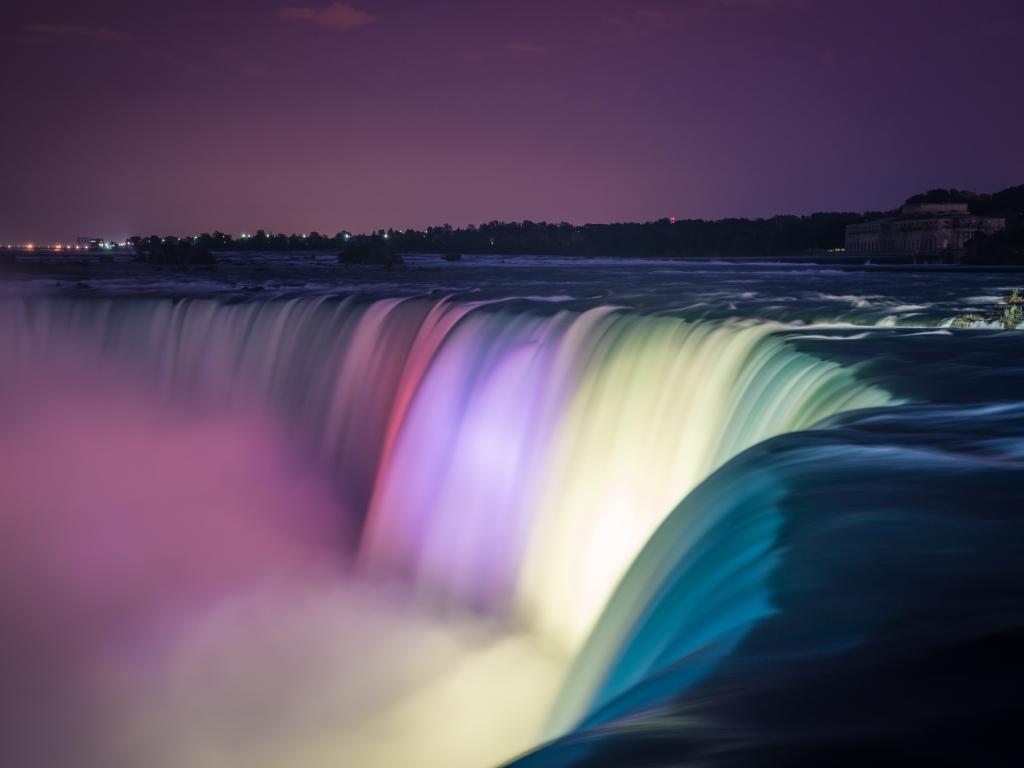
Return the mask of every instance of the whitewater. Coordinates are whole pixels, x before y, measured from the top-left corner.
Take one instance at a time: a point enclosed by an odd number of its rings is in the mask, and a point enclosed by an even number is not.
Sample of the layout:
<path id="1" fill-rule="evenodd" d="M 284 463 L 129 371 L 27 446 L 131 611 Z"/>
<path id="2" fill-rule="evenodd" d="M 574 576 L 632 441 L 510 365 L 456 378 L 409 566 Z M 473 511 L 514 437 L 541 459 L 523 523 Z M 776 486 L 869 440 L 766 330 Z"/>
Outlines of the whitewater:
<path id="1" fill-rule="evenodd" d="M 882 745 L 920 731 L 895 719 L 869 723 L 851 694 L 816 692 L 818 707 L 803 705 L 816 675 L 841 686 L 857 675 L 883 699 L 899 667 L 923 723 L 958 722 L 969 733 L 977 689 L 937 699 L 929 653 L 942 657 L 962 688 L 965 671 L 987 680 L 965 648 L 1018 632 L 1020 524 L 1007 511 L 1019 507 L 1023 437 L 1019 332 L 947 327 L 956 307 L 997 301 L 1008 276 L 884 276 L 713 265 L 696 269 L 652 263 L 624 291 L 596 296 L 597 277 L 571 278 L 572 265 L 551 265 L 544 296 L 530 277 L 466 265 L 453 290 L 423 291 L 413 277 L 368 291 L 282 288 L 235 296 L 198 287 L 23 286 L 0 297 L 3 584 L 0 605 L 7 691 L 0 695 L 12 765 L 375 766 L 597 765 L 686 763 L 735 764 L 768 755 L 815 756 L 866 733 Z M 997 721 L 1010 705 L 989 693 L 988 716 Z M 798 714 L 783 721 L 769 699 Z M 900 748 L 929 751 L 916 735 Z M 910 646 L 925 669 L 904 664 Z M 808 278 L 797 292 L 781 287 Z"/>

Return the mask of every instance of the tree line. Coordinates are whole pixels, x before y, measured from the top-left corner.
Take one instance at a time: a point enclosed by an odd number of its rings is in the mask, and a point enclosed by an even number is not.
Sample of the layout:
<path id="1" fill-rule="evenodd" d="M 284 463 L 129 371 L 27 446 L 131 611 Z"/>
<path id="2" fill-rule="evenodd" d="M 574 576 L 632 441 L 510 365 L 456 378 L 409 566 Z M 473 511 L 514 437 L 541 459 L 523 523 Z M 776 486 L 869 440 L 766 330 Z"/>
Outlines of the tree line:
<path id="1" fill-rule="evenodd" d="M 661 220 L 647 222 L 575 225 L 567 223 L 493 221 L 459 229 L 446 224 L 421 230 L 381 230 L 365 235 L 342 231 L 330 236 L 316 232 L 298 235 L 258 231 L 237 236 L 216 232 L 187 237 L 134 237 L 129 241 L 139 257 L 152 261 L 205 263 L 206 255 L 221 251 L 333 251 L 351 254 L 354 262 L 366 258 L 367 252 L 406 253 L 603 256 L 660 258 L 667 257 L 780 257 L 827 251 L 844 247 L 845 226 L 896 214 L 897 210 L 877 213 L 825 212 L 802 216 L 786 215 L 756 219 L 733 218 L 717 220 Z M 1009 230 L 975 245 L 976 257 L 1000 260 L 1024 259 L 1024 185 L 989 194 L 937 189 L 912 197 L 907 202 L 967 202 L 972 213 L 1006 216 Z"/>
<path id="2" fill-rule="evenodd" d="M 674 222 L 664 219 L 653 222 L 574 225 L 565 223 L 495 221 L 456 229 L 448 224 L 420 230 L 379 230 L 364 236 L 342 231 L 330 236 L 315 232 L 302 235 L 263 232 L 236 236 L 217 232 L 182 238 L 165 236 L 133 237 L 128 240 L 137 253 L 159 261 L 168 252 L 197 250 L 206 252 L 315 251 L 355 249 L 377 241 L 397 253 L 472 253 L 506 255 L 549 255 L 663 257 L 712 256 L 782 256 L 842 247 L 846 225 L 866 220 L 861 213 L 818 213 L 808 216 L 779 216 L 767 219 L 682 220 Z"/>

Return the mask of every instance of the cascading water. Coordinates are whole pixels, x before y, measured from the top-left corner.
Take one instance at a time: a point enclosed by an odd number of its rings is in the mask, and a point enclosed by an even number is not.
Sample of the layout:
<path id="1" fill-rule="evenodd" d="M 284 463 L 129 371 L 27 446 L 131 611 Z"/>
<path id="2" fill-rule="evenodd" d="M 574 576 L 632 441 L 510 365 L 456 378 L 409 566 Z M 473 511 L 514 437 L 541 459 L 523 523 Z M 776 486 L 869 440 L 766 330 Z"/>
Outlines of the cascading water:
<path id="1" fill-rule="evenodd" d="M 1024 409 L 1018 401 L 995 404 L 907 405 L 838 416 L 810 430 L 767 440 L 723 466 L 683 501 L 638 556 L 575 663 L 556 710 L 556 721 L 574 726 L 567 735 L 515 764 L 526 768 L 698 765 L 723 766 L 859 765 L 866 757 L 884 764 L 1006 765 L 1019 750 L 1020 677 L 1024 616 L 1019 609 L 1024 531 L 1019 512 L 1024 502 Z"/>
<path id="2" fill-rule="evenodd" d="M 886 392 L 859 380 L 852 370 L 796 350 L 779 336 L 777 326 L 748 322 L 697 322 L 599 307 L 581 312 L 543 310 L 497 302 L 305 298 L 233 304 L 209 300 L 121 299 L 11 299 L 0 301 L 0 356 L 7 370 L 53 377 L 52 361 L 70 358 L 138 379 L 137 386 L 177 407 L 262 415 L 285 424 L 300 455 L 329 474 L 348 536 L 337 557 L 352 564 L 338 579 L 410 588 L 438 615 L 526 641 L 563 669 L 578 653 L 623 575 L 666 516 L 695 485 L 736 454 L 776 434 L 803 429 L 839 412 L 894 403 Z M 363 751 L 380 765 L 417 755 L 420 765 L 432 760 L 410 720 L 456 696 L 451 681 L 467 674 L 473 697 L 492 695 L 494 670 L 523 656 L 494 647 L 426 684 L 419 670 L 400 686 L 400 702 L 418 701 L 417 715 L 391 707 L 411 742 L 404 757 Z M 204 725 L 203 750 L 169 752 L 166 765 L 232 764 L 254 756 Z M 541 737 L 539 720 L 532 729 L 453 757 L 450 748 L 436 752 L 437 764 L 456 765 L 509 758 Z M 291 753 L 289 734 L 274 734 L 257 764 L 326 764 L 338 754 L 327 748 Z M 551 734 L 561 732 L 584 714 L 597 689 L 574 676 Z M 142 730 L 150 735 L 185 716 L 165 702 L 148 711 L 134 692 L 131 706 L 147 711 Z M 552 699 L 559 674 L 545 661 L 544 682 L 525 695 L 541 718 Z M 376 719 L 358 726 L 379 741 L 388 733 Z M 763 597 L 753 597 L 736 610 L 766 610 Z M 405 620 L 386 620 L 388 631 L 409 631 Z M 725 621 L 726 631 L 740 632 L 744 621 Z M 249 546 L 244 535 L 230 546 Z M 232 639 L 245 646 L 245 631 Z"/>

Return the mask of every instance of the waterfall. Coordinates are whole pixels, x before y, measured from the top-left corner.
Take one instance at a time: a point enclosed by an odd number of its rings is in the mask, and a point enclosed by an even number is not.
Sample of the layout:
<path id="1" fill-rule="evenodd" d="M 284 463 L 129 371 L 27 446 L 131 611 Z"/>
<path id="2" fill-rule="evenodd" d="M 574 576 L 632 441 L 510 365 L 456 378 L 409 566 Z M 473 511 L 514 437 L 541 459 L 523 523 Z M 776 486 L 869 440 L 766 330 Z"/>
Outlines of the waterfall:
<path id="1" fill-rule="evenodd" d="M 673 317 L 636 315 L 602 307 L 583 312 L 534 313 L 453 301 L 300 299 L 229 304 L 211 300 L 61 300 L 5 302 L 2 310 L 9 348 L 45 357 L 54 342 L 71 341 L 77 352 L 96 360 L 125 362 L 149 372 L 168 393 L 220 404 L 253 397 L 281 412 L 339 472 L 348 508 L 365 520 L 358 560 L 369 573 L 406 576 L 423 588 L 484 610 L 500 609 L 525 620 L 570 653 L 580 646 L 614 586 L 655 528 L 690 489 L 733 455 L 773 435 L 805 428 L 836 412 L 887 403 L 886 393 L 858 381 L 850 370 L 792 350 L 775 335 L 775 325 L 751 323 L 691 323 Z"/>
<path id="2" fill-rule="evenodd" d="M 689 494 L 650 539 L 617 588 L 564 684 L 549 733 L 565 735 L 515 763 L 516 768 L 639 765 L 828 765 L 844 762 L 853 744 L 871 743 L 870 750 L 910 764 L 973 763 L 979 742 L 994 755 L 1015 750 L 1024 618 L 1019 610 L 1024 528 L 1019 512 L 1024 501 L 1024 405 L 1013 401 L 908 405 L 842 414 L 810 429 L 765 441 L 725 464 Z M 1003 383 L 1020 380 L 1014 371 Z"/>
<path id="3" fill-rule="evenodd" d="M 69 353 L 92 364 L 140 377 L 159 396 L 195 408 L 255 407 L 282 421 L 315 463 L 325 467 L 335 483 L 353 543 L 344 555 L 357 577 L 414 590 L 430 605 L 492 617 L 509 632 L 526 633 L 567 663 L 578 654 L 624 574 L 673 508 L 703 479 L 740 452 L 777 434 L 801 430 L 839 412 L 893 403 L 889 394 L 859 379 L 855 370 L 795 350 L 779 335 L 780 325 L 751 322 L 692 322 L 668 315 L 645 315 L 603 306 L 577 312 L 517 303 L 419 299 L 303 298 L 232 303 L 200 299 L 106 299 L 86 297 L 0 300 L 0 358 L 8 366 L 42 366 Z M 578 701 L 559 725 L 566 728 L 586 707 Z M 768 610 L 757 594 L 749 605 Z"/>

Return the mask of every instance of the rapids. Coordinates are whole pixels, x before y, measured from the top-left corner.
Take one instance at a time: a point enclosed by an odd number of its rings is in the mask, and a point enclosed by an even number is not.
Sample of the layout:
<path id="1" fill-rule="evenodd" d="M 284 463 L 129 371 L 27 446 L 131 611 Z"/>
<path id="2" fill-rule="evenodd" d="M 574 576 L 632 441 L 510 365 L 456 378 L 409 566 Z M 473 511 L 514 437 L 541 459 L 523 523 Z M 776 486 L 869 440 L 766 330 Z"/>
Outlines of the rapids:
<path id="1" fill-rule="evenodd" d="M 853 327 L 847 314 L 813 327 L 746 314 L 637 308 L 635 302 L 510 300 L 499 293 L 470 296 L 287 295 L 256 300 L 146 295 L 0 297 L 2 512 L 4 669 L 17 682 L 1 695 L 8 753 L 28 768 L 68 760 L 87 766 L 494 765 L 550 741 L 523 765 L 616 765 L 625 753 L 656 766 L 673 757 L 740 759 L 775 745 L 762 697 L 795 695 L 812 663 L 845 675 L 847 660 L 914 611 L 966 617 L 957 636 L 969 643 L 1014 626 L 981 608 L 984 586 L 1018 577 L 1007 554 L 1020 533 L 1000 509 L 1020 504 L 1019 334 L 944 330 L 939 316 L 920 327 L 885 328 L 893 306 L 919 311 L 906 297 L 859 308 L 867 324 Z M 995 500 L 977 522 L 957 516 L 965 500 L 989 491 Z M 933 581 L 948 566 L 959 575 L 946 594 Z M 935 559 L 959 539 L 971 552 Z M 741 746 L 724 735 L 731 727 L 751 735 Z M 975 556 L 991 558 L 977 579 L 970 569 Z M 793 730 L 778 743 L 806 748 Z M 1008 586 L 1003 604 L 1021 606 Z"/>

